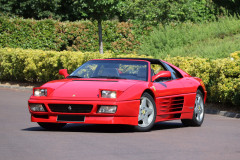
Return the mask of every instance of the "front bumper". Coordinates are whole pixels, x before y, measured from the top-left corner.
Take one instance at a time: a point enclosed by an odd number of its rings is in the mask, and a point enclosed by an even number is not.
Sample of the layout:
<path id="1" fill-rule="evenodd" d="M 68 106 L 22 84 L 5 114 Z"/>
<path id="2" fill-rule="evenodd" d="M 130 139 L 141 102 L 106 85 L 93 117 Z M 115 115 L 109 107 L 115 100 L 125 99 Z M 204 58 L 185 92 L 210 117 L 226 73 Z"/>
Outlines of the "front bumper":
<path id="1" fill-rule="evenodd" d="M 138 125 L 138 114 L 139 110 L 140 100 L 123 101 L 119 102 L 115 101 L 82 101 L 50 100 L 43 100 L 29 99 L 28 103 L 30 104 L 31 103 L 44 104 L 45 108 L 46 108 L 47 112 L 35 112 L 31 111 L 29 105 L 28 105 L 30 113 L 31 113 L 31 121 L 34 122 L 40 122 L 61 123 L 74 123 L 95 124 L 121 124 L 134 125 Z M 91 105 L 93 106 L 92 110 L 88 113 L 74 113 L 54 112 L 50 109 L 49 104 L 78 104 Z M 116 113 L 112 114 L 101 113 L 97 113 L 98 109 L 100 105 L 116 105 L 117 109 Z M 58 116 L 61 115 L 68 115 L 79 116 L 84 117 L 84 121 L 58 121 Z"/>

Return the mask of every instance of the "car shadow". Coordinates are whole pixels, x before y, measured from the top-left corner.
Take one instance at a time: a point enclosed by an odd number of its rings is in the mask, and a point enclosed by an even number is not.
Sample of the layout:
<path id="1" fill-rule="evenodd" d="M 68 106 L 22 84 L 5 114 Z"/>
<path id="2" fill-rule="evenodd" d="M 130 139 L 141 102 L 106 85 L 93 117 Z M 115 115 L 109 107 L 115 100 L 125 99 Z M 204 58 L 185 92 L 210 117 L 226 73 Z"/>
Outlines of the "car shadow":
<path id="1" fill-rule="evenodd" d="M 65 127 L 60 130 L 50 131 L 53 132 L 84 132 L 103 133 L 128 133 L 135 132 L 133 129 L 133 127 L 128 125 L 110 125 L 92 124 L 67 124 Z M 151 132 L 161 130 L 166 130 L 180 128 L 184 128 L 184 127 L 181 122 L 157 122 L 150 131 Z M 21 130 L 24 131 L 49 131 L 37 126 L 35 127 L 31 127 L 23 129 Z"/>
<path id="2" fill-rule="evenodd" d="M 152 129 L 152 131 L 157 130 L 164 130 L 175 129 L 179 128 L 183 128 L 187 127 L 185 126 L 180 122 L 173 122 L 170 121 L 166 122 L 159 122 L 154 125 Z"/>

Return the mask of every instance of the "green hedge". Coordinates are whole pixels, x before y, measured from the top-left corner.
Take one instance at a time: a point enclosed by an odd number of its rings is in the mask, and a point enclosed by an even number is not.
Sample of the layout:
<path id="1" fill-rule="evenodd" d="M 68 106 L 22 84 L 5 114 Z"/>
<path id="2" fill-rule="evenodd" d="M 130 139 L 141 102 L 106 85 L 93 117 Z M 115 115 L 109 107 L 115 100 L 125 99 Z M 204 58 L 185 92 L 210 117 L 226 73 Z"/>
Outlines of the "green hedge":
<path id="1" fill-rule="evenodd" d="M 209 102 L 213 102 L 228 103 L 236 105 L 240 105 L 240 59 L 225 58 L 223 59 L 211 60 L 202 58 L 182 57 L 167 57 L 166 60 L 167 61 L 179 67 L 188 73 L 192 76 L 199 77 L 203 80 L 206 86 L 208 93 L 208 100 Z"/>
<path id="2" fill-rule="evenodd" d="M 84 21 L 74 22 L 61 22 L 48 19 L 46 20 L 36 20 L 16 18 L 12 18 L 0 16 L 0 47 L 20 48 L 29 49 L 53 50 L 60 51 L 66 50 L 73 51 L 80 51 L 84 52 L 91 51 L 98 51 L 98 29 L 97 22 Z M 118 21 L 105 21 L 102 23 L 103 31 L 103 38 L 104 50 L 110 50 L 114 52 L 121 53 L 130 53 L 135 50 L 139 48 L 142 37 L 142 30 L 139 26 L 131 24 L 130 22 L 123 22 L 119 23 Z M 146 32 L 151 29 L 147 29 L 143 31 Z"/>
<path id="3" fill-rule="evenodd" d="M 34 82 L 46 82 L 54 79 L 63 78 L 58 76 L 58 70 L 64 68 L 68 69 L 69 73 L 73 72 L 74 70 L 82 64 L 91 59 L 111 58 L 115 55 L 108 51 L 101 55 L 99 52 L 85 52 L 85 53 L 78 51 L 79 52 L 67 51 L 47 51 L 28 49 L 22 49 L 16 48 L 18 49 L 8 48 L 0 48 L 0 81 L 17 81 L 21 82 L 25 81 Z M 127 55 L 119 55 L 116 57 L 123 57 Z M 135 57 L 137 55 L 133 54 L 129 56 Z M 143 55 L 142 57 L 148 57 Z"/>
<path id="4" fill-rule="evenodd" d="M 116 57 L 112 52 L 105 52 L 105 54 L 100 54 L 97 52 L 86 52 L 84 53 L 80 52 L 64 51 L 59 52 L 55 51 L 48 51 L 25 49 L 27 50 L 22 49 L 0 48 L 0 81 L 19 81 L 40 82 L 44 82 L 55 79 L 61 78 L 58 74 L 58 70 L 62 68 L 66 68 L 71 72 L 83 63 L 91 59 L 100 58 L 109 58 Z M 234 52 L 231 57 L 222 59 L 212 60 L 200 58 L 182 57 L 167 57 L 165 60 L 179 67 L 187 72 L 193 76 L 200 77 L 204 82 L 208 91 L 208 102 L 217 102 L 228 103 L 236 105 L 240 105 L 240 62 L 239 55 L 240 57 L 240 52 Z M 143 55 L 139 56 L 135 54 L 131 54 L 129 55 L 118 55 L 117 57 L 148 57 Z"/>

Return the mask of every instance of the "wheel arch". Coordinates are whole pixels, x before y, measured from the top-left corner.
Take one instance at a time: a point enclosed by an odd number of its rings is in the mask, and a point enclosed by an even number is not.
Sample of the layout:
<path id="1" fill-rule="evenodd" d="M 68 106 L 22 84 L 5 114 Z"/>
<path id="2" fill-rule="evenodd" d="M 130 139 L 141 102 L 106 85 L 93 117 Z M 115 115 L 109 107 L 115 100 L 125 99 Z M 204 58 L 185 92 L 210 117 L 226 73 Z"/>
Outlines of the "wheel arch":
<path id="1" fill-rule="evenodd" d="M 154 101 L 156 101 L 155 95 L 151 89 L 145 89 L 142 94 L 146 93 L 145 92 L 149 94 L 153 97 Z"/>
<path id="2" fill-rule="evenodd" d="M 204 98 L 205 98 L 205 94 L 204 90 L 202 86 L 198 86 L 197 90 L 200 90 L 202 93 Z"/>

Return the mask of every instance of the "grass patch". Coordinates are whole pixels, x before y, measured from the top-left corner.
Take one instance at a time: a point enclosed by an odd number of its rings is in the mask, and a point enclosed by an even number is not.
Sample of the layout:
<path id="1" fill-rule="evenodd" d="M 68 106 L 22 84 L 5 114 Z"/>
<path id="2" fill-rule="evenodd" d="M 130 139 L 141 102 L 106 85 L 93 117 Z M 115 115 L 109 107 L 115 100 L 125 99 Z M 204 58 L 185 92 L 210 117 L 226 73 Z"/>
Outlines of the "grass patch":
<path id="1" fill-rule="evenodd" d="M 240 20 L 234 16 L 229 18 L 224 18 L 217 20 L 219 21 L 200 23 L 196 24 L 189 22 L 184 23 L 176 25 L 171 24 L 166 26 L 162 26 L 155 28 L 151 34 L 143 40 L 142 44 L 139 49 L 138 53 L 153 56 L 159 58 L 164 58 L 168 55 L 173 56 L 194 56 L 214 59 L 227 57 L 231 53 L 237 50 L 240 50 L 239 38 L 240 36 Z"/>
<path id="2" fill-rule="evenodd" d="M 166 54 L 173 56 L 179 56 L 183 57 L 188 56 L 192 57 L 196 56 L 198 57 L 214 59 L 221 58 L 225 58 L 229 57 L 230 53 L 240 50 L 240 34 L 236 34 L 238 35 L 224 37 L 223 39 L 221 38 L 217 38 L 209 39 L 204 41 L 200 41 L 187 45 L 170 49 L 168 53 Z M 160 56 L 156 58 L 161 58 L 161 56 Z"/>

